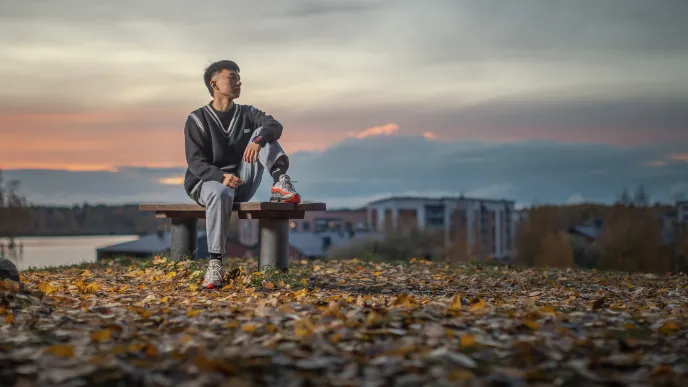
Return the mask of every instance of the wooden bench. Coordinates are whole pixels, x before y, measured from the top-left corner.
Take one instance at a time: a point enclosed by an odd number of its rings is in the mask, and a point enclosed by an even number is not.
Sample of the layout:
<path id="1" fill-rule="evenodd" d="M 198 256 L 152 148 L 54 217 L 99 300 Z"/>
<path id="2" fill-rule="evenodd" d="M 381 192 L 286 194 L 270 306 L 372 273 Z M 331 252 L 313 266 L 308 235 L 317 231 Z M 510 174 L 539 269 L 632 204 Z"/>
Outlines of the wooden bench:
<path id="1" fill-rule="evenodd" d="M 240 202 L 233 205 L 233 211 L 238 214 L 239 219 L 259 219 L 259 270 L 262 271 L 265 267 L 270 266 L 283 270 L 288 269 L 289 235 L 289 219 L 303 219 L 306 211 L 323 211 L 327 209 L 325 203 L 304 203 L 300 204 L 265 202 Z M 179 259 L 185 255 L 195 259 L 195 252 L 197 248 L 197 220 L 205 218 L 205 208 L 195 203 L 184 204 L 174 203 L 143 203 L 138 206 L 140 211 L 154 211 L 157 218 L 171 218 L 171 259 Z"/>

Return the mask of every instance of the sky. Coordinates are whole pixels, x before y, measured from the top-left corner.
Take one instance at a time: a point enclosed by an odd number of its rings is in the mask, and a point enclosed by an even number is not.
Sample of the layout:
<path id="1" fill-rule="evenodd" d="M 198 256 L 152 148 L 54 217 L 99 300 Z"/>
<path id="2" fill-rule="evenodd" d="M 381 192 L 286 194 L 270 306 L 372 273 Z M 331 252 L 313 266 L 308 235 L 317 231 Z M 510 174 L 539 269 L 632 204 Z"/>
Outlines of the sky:
<path id="1" fill-rule="evenodd" d="M 180 181 L 185 169 L 183 126 L 190 112 L 211 101 L 202 79 L 203 69 L 214 60 L 229 59 L 240 64 L 243 86 L 237 103 L 253 105 L 271 114 L 285 126 L 280 142 L 291 158 L 290 174 L 305 200 L 326 201 L 330 207 L 354 207 L 387 196 L 469 196 L 513 200 L 518 203 L 612 202 L 622 189 L 644 185 L 652 200 L 668 201 L 688 190 L 688 29 L 686 0 L 448 0 L 246 1 L 208 0 L 203 3 L 175 0 L 122 1 L 112 2 L 74 1 L 0 0 L 0 166 L 5 180 L 20 179 L 22 192 L 32 203 L 70 205 L 84 202 L 113 204 L 159 201 L 189 202 Z M 268 199 L 270 180 L 267 175 L 255 201 Z"/>

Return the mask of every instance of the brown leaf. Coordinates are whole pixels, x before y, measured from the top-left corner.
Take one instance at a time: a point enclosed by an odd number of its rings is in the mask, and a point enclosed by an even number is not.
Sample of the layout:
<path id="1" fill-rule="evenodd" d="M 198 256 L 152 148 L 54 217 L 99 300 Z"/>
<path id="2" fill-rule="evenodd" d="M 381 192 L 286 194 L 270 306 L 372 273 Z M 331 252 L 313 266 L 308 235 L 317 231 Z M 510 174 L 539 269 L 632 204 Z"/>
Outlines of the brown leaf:
<path id="1" fill-rule="evenodd" d="M 73 345 L 69 344 L 59 344 L 55 345 L 49 346 L 44 349 L 44 353 L 50 354 L 56 357 L 65 358 L 72 358 L 74 355 L 74 349 Z"/>
<path id="2" fill-rule="evenodd" d="M 91 333 L 91 340 L 95 342 L 102 342 L 110 340 L 112 333 L 109 329 L 104 329 L 102 330 L 98 330 Z"/>

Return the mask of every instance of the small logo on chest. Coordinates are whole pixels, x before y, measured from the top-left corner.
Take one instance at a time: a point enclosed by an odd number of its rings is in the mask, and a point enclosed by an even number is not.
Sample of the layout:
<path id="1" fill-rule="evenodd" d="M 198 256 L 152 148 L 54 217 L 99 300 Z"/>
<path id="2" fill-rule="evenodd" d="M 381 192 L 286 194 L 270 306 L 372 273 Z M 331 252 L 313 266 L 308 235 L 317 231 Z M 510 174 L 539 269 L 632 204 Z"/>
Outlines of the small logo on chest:
<path id="1" fill-rule="evenodd" d="M 247 128 L 242 131 L 245 133 L 249 133 L 250 132 L 250 128 Z"/>

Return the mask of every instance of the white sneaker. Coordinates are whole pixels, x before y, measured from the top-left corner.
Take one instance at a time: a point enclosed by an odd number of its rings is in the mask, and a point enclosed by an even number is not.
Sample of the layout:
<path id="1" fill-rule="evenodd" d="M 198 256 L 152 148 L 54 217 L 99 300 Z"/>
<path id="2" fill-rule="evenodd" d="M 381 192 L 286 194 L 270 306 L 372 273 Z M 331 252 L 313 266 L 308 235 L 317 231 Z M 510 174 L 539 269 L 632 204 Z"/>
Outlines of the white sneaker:
<path id="1" fill-rule="evenodd" d="M 206 289 L 214 289 L 221 288 L 223 285 L 225 271 L 220 260 L 214 259 L 210 259 L 209 265 L 205 274 L 203 283 L 202 287 Z"/>
<path id="2" fill-rule="evenodd" d="M 271 201 L 276 202 L 281 202 L 292 203 L 297 204 L 301 202 L 301 197 L 299 193 L 295 189 L 292 181 L 289 176 L 285 174 L 280 177 L 279 181 L 274 184 L 271 189 Z"/>

